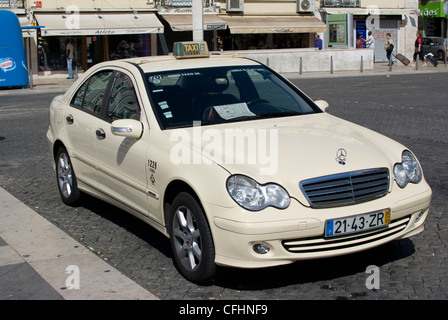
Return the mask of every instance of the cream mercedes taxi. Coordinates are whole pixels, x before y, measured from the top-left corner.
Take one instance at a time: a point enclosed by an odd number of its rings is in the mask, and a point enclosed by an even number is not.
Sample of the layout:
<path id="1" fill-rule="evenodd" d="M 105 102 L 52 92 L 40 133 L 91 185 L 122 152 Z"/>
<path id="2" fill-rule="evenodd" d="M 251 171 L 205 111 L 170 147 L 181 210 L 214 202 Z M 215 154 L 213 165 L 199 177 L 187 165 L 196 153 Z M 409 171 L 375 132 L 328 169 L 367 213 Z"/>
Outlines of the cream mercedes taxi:
<path id="1" fill-rule="evenodd" d="M 172 55 L 105 62 L 93 66 L 63 95 L 55 97 L 50 108 L 50 124 L 47 135 L 54 161 L 58 188 L 63 201 L 68 205 L 78 205 L 84 192 L 108 202 L 142 219 L 170 238 L 174 260 L 183 276 L 193 282 L 203 283 L 212 280 L 217 265 L 245 268 L 257 268 L 285 264 L 304 259 L 323 258 L 365 250 L 393 240 L 411 236 L 423 231 L 432 195 L 416 156 L 406 147 L 375 132 L 335 117 L 324 111 L 328 105 L 325 101 L 313 101 L 290 82 L 263 64 L 239 56 L 210 54 L 204 42 L 175 43 Z"/>

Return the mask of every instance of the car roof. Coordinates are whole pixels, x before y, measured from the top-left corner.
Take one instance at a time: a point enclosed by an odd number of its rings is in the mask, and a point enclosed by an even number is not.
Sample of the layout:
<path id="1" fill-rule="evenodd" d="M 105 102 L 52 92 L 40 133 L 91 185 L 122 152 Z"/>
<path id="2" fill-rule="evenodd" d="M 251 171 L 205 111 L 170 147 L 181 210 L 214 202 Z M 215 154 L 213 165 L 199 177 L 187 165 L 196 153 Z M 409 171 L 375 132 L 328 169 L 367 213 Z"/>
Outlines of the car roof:
<path id="1" fill-rule="evenodd" d="M 179 59 L 171 55 L 159 56 L 141 57 L 106 61 L 98 63 L 91 68 L 72 86 L 68 89 L 64 95 L 64 99 L 70 99 L 73 94 L 79 87 L 79 85 L 93 74 L 100 70 L 106 70 L 110 68 L 118 67 L 126 69 L 129 67 L 129 63 L 136 65 L 145 73 L 159 72 L 201 68 L 228 66 L 260 66 L 261 64 L 254 60 L 243 57 L 239 55 L 229 54 L 211 54 L 210 56 L 206 57 L 185 58 Z"/>
<path id="2" fill-rule="evenodd" d="M 138 65 L 145 73 L 154 72 L 160 72 L 174 70 L 201 68 L 228 66 L 253 66 L 260 65 L 260 63 L 250 59 L 245 58 L 239 55 L 225 54 L 212 54 L 208 57 L 182 58 L 177 58 L 171 55 L 163 56 L 158 56 L 135 58 L 123 60 Z"/>

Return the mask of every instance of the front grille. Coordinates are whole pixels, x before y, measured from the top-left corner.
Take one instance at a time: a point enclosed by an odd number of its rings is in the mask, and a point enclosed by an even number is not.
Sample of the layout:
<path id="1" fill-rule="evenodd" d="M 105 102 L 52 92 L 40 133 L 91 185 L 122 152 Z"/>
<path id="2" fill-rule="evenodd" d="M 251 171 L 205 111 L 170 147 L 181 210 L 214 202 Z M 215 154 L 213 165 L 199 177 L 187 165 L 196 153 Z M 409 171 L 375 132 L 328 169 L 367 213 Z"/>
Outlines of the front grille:
<path id="1" fill-rule="evenodd" d="M 385 196 L 388 192 L 389 186 L 389 170 L 386 168 L 374 169 L 351 172 L 340 174 L 326 176 L 302 181 L 299 185 L 303 193 L 313 208 L 320 208 L 342 206 L 352 205 L 358 203 L 368 201 Z"/>
<path id="2" fill-rule="evenodd" d="M 410 220 L 410 216 L 393 221 L 386 227 L 369 231 L 364 233 L 348 235 L 344 237 L 327 239 L 322 237 L 286 240 L 282 241 L 282 246 L 288 251 L 292 253 L 303 254 L 308 254 L 328 252 L 360 247 L 367 244 L 389 238 L 393 238 L 399 235 L 399 233 L 405 230 Z"/>

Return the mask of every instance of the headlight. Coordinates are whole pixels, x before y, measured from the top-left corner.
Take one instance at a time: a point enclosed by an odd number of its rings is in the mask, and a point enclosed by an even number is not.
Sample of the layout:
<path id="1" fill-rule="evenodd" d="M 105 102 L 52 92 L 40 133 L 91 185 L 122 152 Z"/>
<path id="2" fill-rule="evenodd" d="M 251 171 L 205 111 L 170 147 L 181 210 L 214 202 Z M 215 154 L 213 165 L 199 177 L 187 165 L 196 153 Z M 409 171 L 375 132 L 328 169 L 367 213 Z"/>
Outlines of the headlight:
<path id="1" fill-rule="evenodd" d="M 408 151 L 404 151 L 402 155 L 402 162 L 395 164 L 394 169 L 394 176 L 397 183 L 403 189 L 409 182 L 414 183 L 419 183 L 422 179 L 422 170 L 416 158 Z"/>
<path id="2" fill-rule="evenodd" d="M 254 211 L 261 210 L 269 206 L 271 206 L 282 209 L 287 208 L 290 203 L 290 197 L 286 190 L 282 187 L 276 184 L 272 184 L 260 185 L 254 180 L 248 177 L 240 175 L 233 175 L 227 181 L 227 189 L 232 198 L 240 205 L 244 208 Z"/>

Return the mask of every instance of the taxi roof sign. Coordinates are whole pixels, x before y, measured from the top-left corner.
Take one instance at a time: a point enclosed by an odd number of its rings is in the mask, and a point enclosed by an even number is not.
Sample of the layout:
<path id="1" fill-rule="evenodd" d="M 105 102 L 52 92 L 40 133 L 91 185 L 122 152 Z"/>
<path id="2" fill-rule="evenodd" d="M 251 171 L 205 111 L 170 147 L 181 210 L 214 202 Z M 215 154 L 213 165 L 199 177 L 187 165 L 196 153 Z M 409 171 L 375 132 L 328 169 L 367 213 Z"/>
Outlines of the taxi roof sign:
<path id="1" fill-rule="evenodd" d="M 189 41 L 187 42 L 175 42 L 173 46 L 173 55 L 177 58 L 185 58 L 204 57 L 208 57 L 209 53 L 207 43 L 204 41 Z"/>

